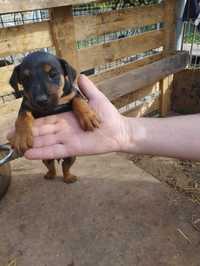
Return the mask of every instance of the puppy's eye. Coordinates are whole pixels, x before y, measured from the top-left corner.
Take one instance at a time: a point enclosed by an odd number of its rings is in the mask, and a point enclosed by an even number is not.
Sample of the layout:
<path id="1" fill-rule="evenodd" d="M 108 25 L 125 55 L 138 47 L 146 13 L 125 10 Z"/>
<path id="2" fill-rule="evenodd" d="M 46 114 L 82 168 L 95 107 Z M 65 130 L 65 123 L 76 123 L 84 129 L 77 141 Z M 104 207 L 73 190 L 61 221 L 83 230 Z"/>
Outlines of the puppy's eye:
<path id="1" fill-rule="evenodd" d="M 50 78 L 56 78 L 58 76 L 58 72 L 54 70 L 50 70 L 48 74 Z"/>

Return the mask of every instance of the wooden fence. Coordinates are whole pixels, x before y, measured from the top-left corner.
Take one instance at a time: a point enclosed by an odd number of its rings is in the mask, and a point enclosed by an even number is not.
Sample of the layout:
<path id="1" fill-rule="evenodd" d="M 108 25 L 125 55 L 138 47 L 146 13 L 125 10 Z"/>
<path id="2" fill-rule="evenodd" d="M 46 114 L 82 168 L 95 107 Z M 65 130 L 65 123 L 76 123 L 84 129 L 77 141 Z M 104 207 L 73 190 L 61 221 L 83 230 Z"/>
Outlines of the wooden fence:
<path id="1" fill-rule="evenodd" d="M 157 54 L 148 56 L 136 61 L 121 65 L 115 67 L 91 76 L 91 78 L 119 109 L 122 107 L 156 92 L 159 96 L 152 98 L 144 104 L 140 104 L 128 113 L 134 115 L 143 115 L 152 111 L 160 110 L 163 116 L 170 108 L 170 94 L 171 90 L 172 74 L 184 68 L 187 63 L 187 54 L 183 52 L 179 53 L 174 53 L 175 41 L 175 27 L 176 19 L 175 15 L 176 5 L 176 0 L 166 0 L 159 4 L 148 6 L 130 8 L 106 12 L 93 16 L 73 16 L 72 5 L 82 4 L 92 2 L 92 0 L 62 0 L 58 1 L 54 0 L 8 0 L 4 3 L 0 2 L 0 13 L 32 10 L 37 9 L 48 8 L 50 12 L 50 20 L 42 22 L 0 29 L 0 57 L 26 52 L 46 47 L 55 47 L 56 53 L 59 56 L 66 59 L 81 72 L 93 68 L 125 58 L 158 48 L 162 48 Z M 164 25 L 163 26 L 151 31 L 103 43 L 92 45 L 86 48 L 77 49 L 77 41 L 81 41 L 89 38 L 132 28 L 137 28 L 154 24 Z M 12 71 L 14 66 L 10 65 L 0 68 L 0 97 L 5 100 L 6 96 L 13 92 L 8 83 Z"/>

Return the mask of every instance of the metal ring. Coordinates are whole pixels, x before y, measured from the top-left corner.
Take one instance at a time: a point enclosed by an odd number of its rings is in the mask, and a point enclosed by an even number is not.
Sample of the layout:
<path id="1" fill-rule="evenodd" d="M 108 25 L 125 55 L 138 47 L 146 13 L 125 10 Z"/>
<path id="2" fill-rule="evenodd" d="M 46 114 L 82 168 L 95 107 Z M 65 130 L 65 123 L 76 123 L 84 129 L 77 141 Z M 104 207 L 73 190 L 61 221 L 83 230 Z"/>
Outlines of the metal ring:
<path id="1" fill-rule="evenodd" d="M 9 145 L 5 144 L 0 144 L 0 150 L 6 151 L 9 153 L 7 154 L 6 154 L 4 158 L 0 159 L 0 166 L 8 162 L 12 156 L 14 151 Z"/>

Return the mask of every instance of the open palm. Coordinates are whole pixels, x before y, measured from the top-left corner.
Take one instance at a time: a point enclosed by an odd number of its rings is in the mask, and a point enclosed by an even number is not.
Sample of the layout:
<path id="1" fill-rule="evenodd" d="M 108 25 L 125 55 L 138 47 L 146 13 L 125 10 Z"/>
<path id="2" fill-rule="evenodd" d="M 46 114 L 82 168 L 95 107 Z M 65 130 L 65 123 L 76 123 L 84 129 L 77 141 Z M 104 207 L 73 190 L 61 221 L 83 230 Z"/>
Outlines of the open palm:
<path id="1" fill-rule="evenodd" d="M 25 156 L 30 159 L 43 159 L 62 158 L 70 156 L 96 154 L 114 151 L 119 151 L 124 143 L 126 136 L 125 124 L 124 122 L 125 118 L 119 114 L 117 110 L 109 101 L 95 86 L 85 75 L 81 75 L 78 82 L 81 90 L 89 100 L 90 106 L 94 108 L 102 121 L 100 127 L 91 132 L 86 132 L 82 130 L 76 118 L 72 112 L 60 114 L 38 119 L 35 122 L 33 130 L 34 138 L 34 147 L 26 152 Z"/>

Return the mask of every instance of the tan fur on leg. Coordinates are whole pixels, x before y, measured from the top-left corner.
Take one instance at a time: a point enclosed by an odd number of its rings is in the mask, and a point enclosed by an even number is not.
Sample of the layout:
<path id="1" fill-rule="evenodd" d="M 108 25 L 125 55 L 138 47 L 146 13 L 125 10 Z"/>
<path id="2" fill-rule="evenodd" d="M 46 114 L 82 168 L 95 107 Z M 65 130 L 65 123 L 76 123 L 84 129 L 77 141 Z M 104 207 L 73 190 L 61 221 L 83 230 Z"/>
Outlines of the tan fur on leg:
<path id="1" fill-rule="evenodd" d="M 71 174 L 70 171 L 70 167 L 72 166 L 76 159 L 76 157 L 71 157 L 63 159 L 64 161 L 62 162 L 62 166 L 63 172 L 64 182 L 70 184 L 68 183 L 73 183 L 77 181 L 77 177 L 76 176 Z"/>
<path id="2" fill-rule="evenodd" d="M 22 154 L 27 150 L 32 147 L 33 143 L 32 126 L 34 118 L 33 117 L 31 113 L 32 112 L 24 112 L 20 113 L 15 123 L 15 130 L 16 130 L 14 135 L 10 140 L 11 146 L 20 154 Z"/>

